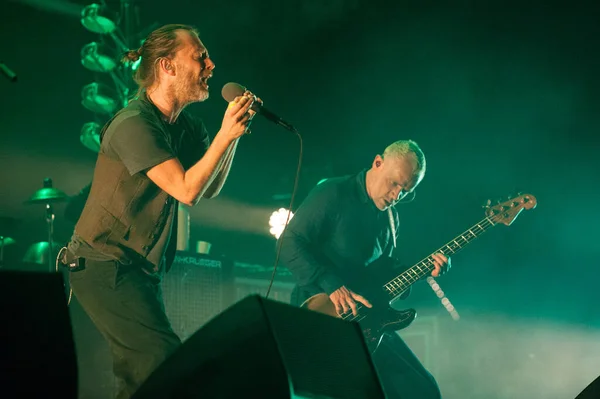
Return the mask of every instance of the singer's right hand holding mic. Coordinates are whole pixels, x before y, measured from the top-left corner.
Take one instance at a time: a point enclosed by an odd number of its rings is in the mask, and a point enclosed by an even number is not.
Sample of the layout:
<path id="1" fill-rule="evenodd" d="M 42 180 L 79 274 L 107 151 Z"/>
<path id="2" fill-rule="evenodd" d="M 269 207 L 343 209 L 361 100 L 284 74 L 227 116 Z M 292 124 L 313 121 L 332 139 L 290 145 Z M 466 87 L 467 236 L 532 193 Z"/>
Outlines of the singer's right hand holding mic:
<path id="1" fill-rule="evenodd" d="M 244 95 L 235 97 L 235 99 L 229 103 L 222 122 L 221 128 L 218 134 L 224 135 L 228 139 L 233 141 L 248 132 L 251 121 L 256 112 L 250 109 L 256 98 L 252 93 L 246 91 Z"/>

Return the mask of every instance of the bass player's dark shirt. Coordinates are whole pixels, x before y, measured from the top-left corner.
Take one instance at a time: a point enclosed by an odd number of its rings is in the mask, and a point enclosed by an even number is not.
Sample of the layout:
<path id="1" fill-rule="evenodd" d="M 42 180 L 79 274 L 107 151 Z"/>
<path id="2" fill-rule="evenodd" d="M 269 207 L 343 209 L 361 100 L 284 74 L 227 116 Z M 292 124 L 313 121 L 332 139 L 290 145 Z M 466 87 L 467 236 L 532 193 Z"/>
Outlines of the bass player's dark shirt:
<path id="1" fill-rule="evenodd" d="M 366 169 L 357 174 L 329 179 L 315 187 L 296 211 L 281 239 L 281 261 L 291 272 L 297 283 L 292 296 L 292 303 L 298 305 L 310 296 L 323 292 L 330 294 L 360 272 L 364 272 L 365 267 L 382 256 L 390 256 L 393 250 L 393 241 L 391 233 L 389 212 L 378 210 L 368 195 L 366 188 Z M 397 212 L 393 209 L 395 227 L 399 226 Z"/>

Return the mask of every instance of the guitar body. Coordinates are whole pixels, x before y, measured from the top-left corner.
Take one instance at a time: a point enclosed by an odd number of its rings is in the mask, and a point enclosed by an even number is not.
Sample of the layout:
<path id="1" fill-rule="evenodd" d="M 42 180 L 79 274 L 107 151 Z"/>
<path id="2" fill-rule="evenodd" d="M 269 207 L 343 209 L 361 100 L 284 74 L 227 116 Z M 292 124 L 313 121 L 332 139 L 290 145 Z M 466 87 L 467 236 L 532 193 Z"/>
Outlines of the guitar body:
<path id="1" fill-rule="evenodd" d="M 384 305 L 380 303 L 370 308 L 361 305 L 358 316 L 354 317 L 351 313 L 342 315 L 338 314 L 333 303 L 327 294 L 321 293 L 309 298 L 300 306 L 307 309 L 335 317 L 342 318 L 349 321 L 358 321 L 361 328 L 367 345 L 371 353 L 375 352 L 384 333 L 397 331 L 408 327 L 416 317 L 417 313 L 414 309 L 409 309 L 398 311 L 393 309 L 387 304 Z"/>
<path id="2" fill-rule="evenodd" d="M 389 304 L 392 298 L 382 289 L 382 285 L 389 280 L 391 275 L 396 275 L 394 268 L 395 260 L 389 257 L 381 257 L 365 268 L 363 273 L 353 278 L 344 278 L 348 283 L 348 288 L 369 300 L 373 307 L 369 308 L 357 302 L 358 315 L 354 316 L 350 311 L 341 315 L 337 313 L 334 304 L 326 293 L 317 294 L 305 300 L 301 307 L 345 320 L 358 322 L 363 332 L 367 345 L 372 354 L 377 348 L 384 332 L 394 332 L 408 327 L 416 317 L 417 313 L 414 309 L 398 310 L 393 309 Z M 399 292 L 395 296 L 399 296 L 403 293 Z"/>

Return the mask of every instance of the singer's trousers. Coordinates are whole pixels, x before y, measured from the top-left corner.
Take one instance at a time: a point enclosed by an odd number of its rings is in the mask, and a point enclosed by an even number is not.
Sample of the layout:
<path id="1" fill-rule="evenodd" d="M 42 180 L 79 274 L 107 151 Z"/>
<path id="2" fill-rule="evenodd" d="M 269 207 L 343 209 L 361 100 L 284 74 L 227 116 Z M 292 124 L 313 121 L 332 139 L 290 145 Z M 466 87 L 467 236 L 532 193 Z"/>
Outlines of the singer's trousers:
<path id="1" fill-rule="evenodd" d="M 108 342 L 113 358 L 113 369 L 117 384 L 116 399 L 129 399 L 153 371 L 172 353 L 178 348 L 181 342 L 173 330 L 165 312 L 160 281 L 144 272 L 141 267 L 135 265 L 123 265 L 113 261 L 102 261 L 86 260 L 85 270 L 70 273 L 70 279 L 73 292 L 83 308 L 101 333 Z"/>

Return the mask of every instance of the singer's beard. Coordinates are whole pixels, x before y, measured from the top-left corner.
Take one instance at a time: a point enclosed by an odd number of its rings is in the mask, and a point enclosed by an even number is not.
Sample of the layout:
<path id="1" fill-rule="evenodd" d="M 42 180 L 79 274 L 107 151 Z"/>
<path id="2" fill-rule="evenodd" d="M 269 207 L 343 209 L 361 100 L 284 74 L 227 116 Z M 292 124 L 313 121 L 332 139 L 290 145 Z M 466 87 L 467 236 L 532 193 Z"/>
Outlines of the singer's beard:
<path id="1" fill-rule="evenodd" d="M 175 96 L 180 104 L 189 104 L 195 102 L 201 102 L 209 98 L 209 93 L 207 89 L 200 81 L 200 76 L 196 76 L 191 72 L 188 71 L 175 82 L 174 88 Z"/>

